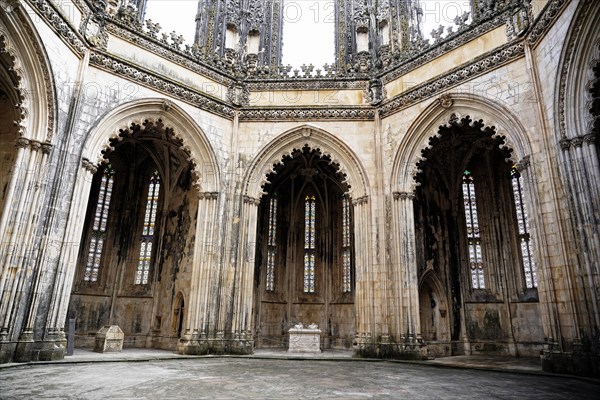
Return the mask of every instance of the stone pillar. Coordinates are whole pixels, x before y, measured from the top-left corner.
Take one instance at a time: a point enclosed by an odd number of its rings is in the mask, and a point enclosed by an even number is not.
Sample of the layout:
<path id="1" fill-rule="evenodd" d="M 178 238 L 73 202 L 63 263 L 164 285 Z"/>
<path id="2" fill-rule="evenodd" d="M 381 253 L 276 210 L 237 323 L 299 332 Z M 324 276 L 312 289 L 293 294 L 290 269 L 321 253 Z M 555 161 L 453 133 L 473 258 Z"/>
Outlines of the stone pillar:
<path id="1" fill-rule="evenodd" d="M 234 301 L 232 321 L 232 331 L 234 342 L 230 351 L 231 352 L 246 354 L 252 353 L 253 343 L 252 339 L 253 311 L 253 291 L 255 260 L 258 208 L 260 200 L 248 196 L 244 196 L 243 201 L 239 231 L 239 237 L 243 239 L 238 250 L 237 263 L 239 270 L 235 284 Z"/>
<path id="2" fill-rule="evenodd" d="M 355 293 L 356 331 L 354 349 L 359 355 L 374 352 L 373 344 L 375 339 L 374 334 L 374 317 L 373 278 L 371 260 L 371 254 L 370 227 L 371 225 L 368 200 L 368 196 L 363 196 L 352 201 L 354 208 L 355 261 L 356 295 Z"/>
<path id="3" fill-rule="evenodd" d="M 63 359 L 66 351 L 66 337 L 64 329 L 74 275 L 77 267 L 80 244 L 93 176 L 97 170 L 96 166 L 87 159 L 82 159 L 80 167 L 77 171 L 73 191 L 73 196 L 69 204 L 65 204 L 69 209 L 69 215 L 61 242 L 52 242 L 49 236 L 43 244 L 41 259 L 46 261 L 41 264 L 39 278 L 36 283 L 34 306 L 36 311 L 43 292 L 49 288 L 43 286 L 50 276 L 54 276 L 50 306 L 46 322 L 44 344 L 39 356 L 41 360 Z M 52 271 L 53 265 L 56 265 L 56 270 Z M 35 318 L 35 311 L 31 314 Z"/>
<path id="4" fill-rule="evenodd" d="M 34 335 L 27 333 L 21 336 L 21 329 L 24 324 L 26 310 L 23 306 L 31 288 L 31 280 L 36 253 L 36 232 L 40 218 L 42 199 L 45 189 L 46 167 L 50 145 L 22 138 L 18 138 L 16 144 L 18 149 L 11 180 L 8 187 L 0 229 L 2 240 L 0 255 L 0 263 L 2 267 L 2 274 L 0 278 L 0 363 L 11 360 L 19 342 L 28 343 L 17 352 L 28 352 Z"/>
<path id="5" fill-rule="evenodd" d="M 398 307 L 397 311 L 396 334 L 405 338 L 420 339 L 420 329 L 418 285 L 414 212 L 414 193 L 408 192 L 394 192 L 393 228 L 396 236 L 395 244 L 398 264 L 394 267 L 396 271 L 394 284 L 398 291 L 396 295 Z"/>
<path id="6" fill-rule="evenodd" d="M 190 306 L 187 308 L 186 327 L 184 335 L 178 346 L 178 352 L 182 354 L 206 354 L 209 350 L 208 343 L 209 332 L 214 331 L 214 321 L 216 309 L 216 293 L 213 287 L 216 282 L 215 270 L 216 260 L 216 246 L 214 242 L 217 231 L 216 221 L 218 192 L 202 192 L 199 196 L 194 249 L 194 254 L 189 301 Z"/>

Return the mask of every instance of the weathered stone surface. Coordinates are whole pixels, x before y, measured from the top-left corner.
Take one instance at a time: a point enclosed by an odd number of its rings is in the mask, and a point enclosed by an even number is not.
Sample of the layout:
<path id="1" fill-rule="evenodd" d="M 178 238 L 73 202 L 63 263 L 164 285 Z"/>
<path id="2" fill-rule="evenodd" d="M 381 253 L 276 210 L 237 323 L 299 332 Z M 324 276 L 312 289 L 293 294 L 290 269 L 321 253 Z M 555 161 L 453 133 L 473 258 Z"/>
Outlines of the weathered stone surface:
<path id="1" fill-rule="evenodd" d="M 96 333 L 94 351 L 103 353 L 104 352 L 119 352 L 123 349 L 124 334 L 120 327 L 116 325 L 107 325 L 102 328 Z"/>
<path id="2" fill-rule="evenodd" d="M 288 353 L 321 353 L 320 342 L 321 330 L 314 324 L 309 325 L 308 327 L 304 327 L 303 324 L 298 324 L 289 330 L 289 342 Z"/>

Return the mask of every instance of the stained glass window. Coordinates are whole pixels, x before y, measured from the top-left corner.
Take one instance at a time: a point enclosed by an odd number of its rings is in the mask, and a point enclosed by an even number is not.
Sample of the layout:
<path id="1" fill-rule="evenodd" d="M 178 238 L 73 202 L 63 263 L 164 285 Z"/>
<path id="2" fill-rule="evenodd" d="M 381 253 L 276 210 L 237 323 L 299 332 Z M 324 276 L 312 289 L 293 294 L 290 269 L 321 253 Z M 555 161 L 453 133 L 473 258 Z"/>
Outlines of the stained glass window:
<path id="1" fill-rule="evenodd" d="M 269 210 L 267 256 L 266 281 L 266 291 L 274 291 L 275 287 L 275 268 L 276 246 L 276 235 L 277 213 L 277 198 L 274 194 L 269 201 Z"/>
<path id="2" fill-rule="evenodd" d="M 156 170 L 150 178 L 146 207 L 144 218 L 144 223 L 142 231 L 139 256 L 135 278 L 135 284 L 148 284 L 149 276 L 156 222 L 156 219 L 160 189 L 160 178 Z"/>
<path id="3" fill-rule="evenodd" d="M 511 179 L 517 218 L 518 232 L 522 259 L 526 285 L 527 288 L 533 288 L 537 287 L 537 277 L 536 264 L 534 259 L 531 239 L 529 231 L 528 216 L 523 199 L 522 182 L 522 178 L 516 167 L 511 168 Z"/>
<path id="4" fill-rule="evenodd" d="M 100 265 L 106 234 L 109 210 L 114 180 L 114 172 L 109 164 L 104 170 L 102 174 L 96 207 L 94 212 L 91 233 L 91 237 L 87 254 L 87 258 L 84 275 L 84 281 L 89 282 L 95 282 L 98 280 Z"/>
<path id="5" fill-rule="evenodd" d="M 472 288 L 477 289 L 485 289 L 485 284 L 481 245 L 481 241 L 476 203 L 476 199 L 474 181 L 473 177 L 470 171 L 465 171 L 463 175 L 463 184 L 462 184 L 467 233 L 469 260 Z"/>
<path id="6" fill-rule="evenodd" d="M 350 220 L 350 199 L 345 195 L 342 200 L 342 272 L 342 292 L 347 293 L 351 291 L 351 249 Z"/>
<path id="7" fill-rule="evenodd" d="M 305 237 L 304 244 L 304 293 L 315 293 L 315 241 L 316 201 L 314 195 L 307 195 L 305 198 L 305 229 L 304 233 Z"/>

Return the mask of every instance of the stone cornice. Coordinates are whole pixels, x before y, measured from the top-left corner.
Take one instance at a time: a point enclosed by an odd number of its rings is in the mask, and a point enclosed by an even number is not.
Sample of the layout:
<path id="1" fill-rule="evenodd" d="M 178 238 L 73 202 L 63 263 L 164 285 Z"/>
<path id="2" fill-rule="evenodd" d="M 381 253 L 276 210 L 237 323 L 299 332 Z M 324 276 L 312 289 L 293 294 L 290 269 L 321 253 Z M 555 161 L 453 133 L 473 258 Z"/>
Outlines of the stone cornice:
<path id="1" fill-rule="evenodd" d="M 232 84 L 234 79 L 226 74 L 222 71 L 217 71 L 193 59 L 191 55 L 183 51 L 176 51 L 170 46 L 151 36 L 120 23 L 116 20 L 112 19 L 107 24 L 107 31 L 115 36 L 128 41 L 152 53 L 164 58 L 224 85 L 228 86 Z"/>
<path id="2" fill-rule="evenodd" d="M 504 24 L 507 13 L 502 13 L 489 20 L 480 23 L 467 30 L 461 32 L 457 32 L 453 37 L 444 40 L 427 49 L 426 51 L 417 55 L 411 59 L 395 66 L 392 70 L 383 72 L 381 76 L 383 84 L 388 83 L 409 72 L 441 56 L 446 53 L 455 49 L 480 36 Z"/>
<path id="3" fill-rule="evenodd" d="M 62 38 L 65 44 L 75 53 L 79 55 L 83 55 L 87 47 L 87 46 L 83 38 L 64 16 L 59 8 L 49 1 L 43 0 L 27 0 L 28 3 L 51 28 L 58 36 Z"/>
<path id="4" fill-rule="evenodd" d="M 483 74 L 508 62 L 524 55 L 524 44 L 522 40 L 510 43 L 476 59 L 471 63 L 456 68 L 434 79 L 417 86 L 413 89 L 402 93 L 389 100 L 385 101 L 379 109 L 379 114 L 384 117 L 391 115 L 414 104 Z"/>
<path id="5" fill-rule="evenodd" d="M 318 119 L 347 120 L 374 120 L 376 109 L 369 107 L 348 107 L 340 108 L 310 107 L 303 108 L 291 107 L 289 108 L 268 108 L 246 109 L 241 110 L 239 116 L 240 121 L 292 120 L 302 121 Z"/>
<path id="6" fill-rule="evenodd" d="M 544 35 L 547 30 L 558 17 L 564 6 L 570 2 L 567 0 L 550 0 L 545 6 L 535 20 L 527 38 L 529 44 L 533 47 L 537 44 Z M 587 3 L 591 3 L 596 0 L 591 0 Z"/>
<path id="7" fill-rule="evenodd" d="M 147 87 L 161 92 L 184 101 L 199 108 L 219 115 L 229 119 L 233 119 L 234 109 L 218 99 L 212 98 L 198 91 L 178 83 L 173 82 L 159 75 L 149 71 L 141 67 L 133 65 L 116 57 L 100 51 L 92 51 L 90 55 L 90 64 Z"/>

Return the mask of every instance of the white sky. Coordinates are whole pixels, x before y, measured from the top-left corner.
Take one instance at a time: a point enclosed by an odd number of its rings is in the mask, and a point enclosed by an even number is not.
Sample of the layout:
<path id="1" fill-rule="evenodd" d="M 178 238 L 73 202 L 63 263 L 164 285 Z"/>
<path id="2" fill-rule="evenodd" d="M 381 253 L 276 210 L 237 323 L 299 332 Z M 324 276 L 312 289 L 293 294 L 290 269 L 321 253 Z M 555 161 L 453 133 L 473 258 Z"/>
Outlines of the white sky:
<path id="1" fill-rule="evenodd" d="M 283 46 L 283 65 L 289 64 L 296 68 L 303 64 L 312 64 L 319 69 L 324 63 L 334 63 L 334 0 L 285 0 L 284 5 Z M 197 0 L 148 0 L 146 19 L 150 19 L 154 22 L 159 22 L 162 27 L 162 32 L 170 33 L 172 30 L 184 36 L 186 43 L 191 44 L 194 38 L 195 30 L 195 17 L 197 10 Z M 426 38 L 431 38 L 430 32 L 441 24 L 445 26 L 452 26 L 454 17 L 470 9 L 469 0 L 420 0 L 423 11 L 424 33 Z"/>

